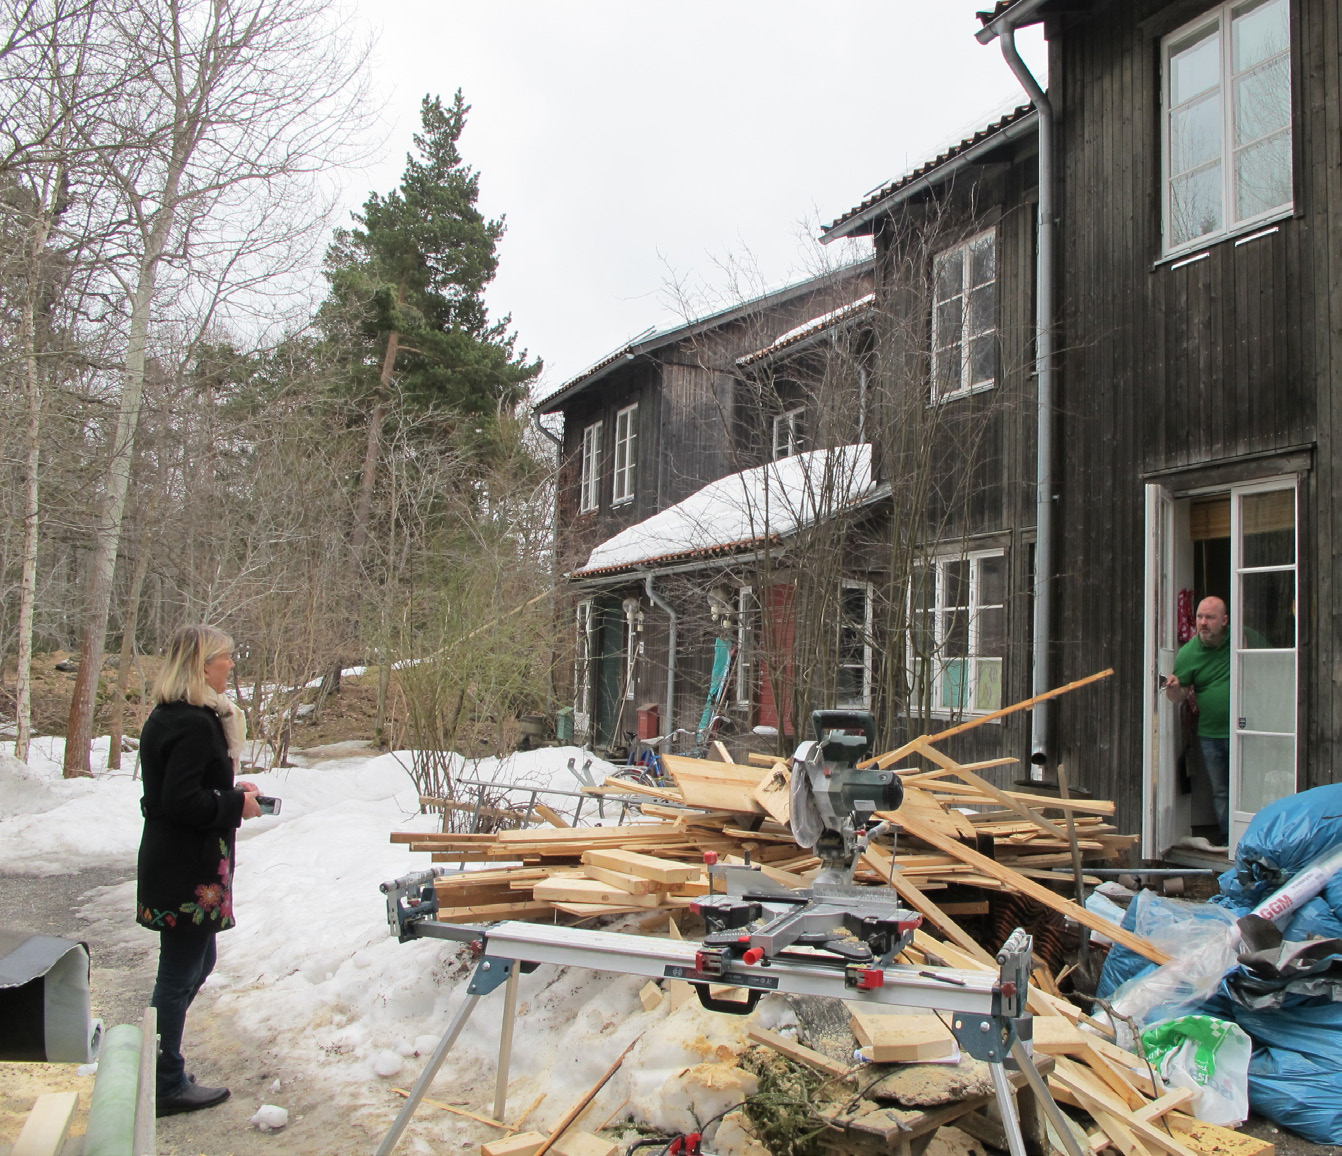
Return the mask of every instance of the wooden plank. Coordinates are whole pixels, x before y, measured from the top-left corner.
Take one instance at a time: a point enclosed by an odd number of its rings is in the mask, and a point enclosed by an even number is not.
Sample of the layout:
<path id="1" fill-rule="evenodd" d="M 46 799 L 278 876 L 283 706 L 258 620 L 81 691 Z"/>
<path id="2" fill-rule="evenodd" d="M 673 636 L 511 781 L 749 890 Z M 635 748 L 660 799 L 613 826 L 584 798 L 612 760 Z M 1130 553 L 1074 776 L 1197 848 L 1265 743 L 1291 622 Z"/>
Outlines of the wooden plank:
<path id="1" fill-rule="evenodd" d="M 462 920 L 469 922 L 480 920 L 493 920 L 509 918 L 526 919 L 547 914 L 550 905 L 546 903 L 521 901 L 512 903 L 502 903 L 440 908 L 439 918 L 443 920 Z"/>
<path id="2" fill-rule="evenodd" d="M 1068 843 L 1067 831 L 1048 820 L 1026 805 L 969 770 L 933 747 L 926 740 L 918 742 L 917 752 L 946 769 L 965 782 L 993 798 L 1063 843 Z"/>
<path id="3" fill-rule="evenodd" d="M 487 1142 L 481 1145 L 481 1156 L 534 1156 L 547 1137 L 538 1132 L 530 1131 L 498 1140 Z"/>
<path id="4" fill-rule="evenodd" d="M 666 887 L 654 880 L 606 868 L 593 864 L 586 864 L 582 869 L 588 877 L 630 894 L 651 894 Z"/>
<path id="5" fill-rule="evenodd" d="M 1170 957 L 1143 938 L 1122 929 L 1085 908 L 1065 899 L 1038 883 L 996 862 L 951 838 L 902 811 L 878 813 L 878 817 L 900 826 L 910 834 L 960 859 L 981 873 L 998 879 L 1013 889 L 1067 916 L 1159 964 L 1167 962 Z"/>
<path id="6" fill-rule="evenodd" d="M 1275 1146 L 1272 1142 L 1200 1120 L 1174 1111 L 1165 1117 L 1170 1126 L 1179 1132 L 1180 1138 L 1186 1146 L 1201 1156 L 1275 1156 Z"/>
<path id="7" fill-rule="evenodd" d="M 11 1151 L 11 1156 L 57 1156 L 65 1143 L 78 1102 L 78 1092 L 47 1092 L 38 1096 Z"/>
<path id="8" fill-rule="evenodd" d="M 614 905 L 635 908 L 651 908 L 663 905 L 663 898 L 656 893 L 646 894 L 633 894 L 596 879 L 560 878 L 540 881 L 534 885 L 533 894 L 536 899 L 555 902 Z"/>
<path id="9" fill-rule="evenodd" d="M 646 878 L 667 885 L 691 882 L 698 878 L 702 870 L 699 865 L 684 865 L 641 853 L 616 849 L 606 850 L 593 849 L 583 853 L 581 862 Z"/>
<path id="10" fill-rule="evenodd" d="M 1173 1156 L 1193 1156 L 1190 1149 L 1157 1126 L 1134 1117 L 1123 1102 L 1112 1095 L 1096 1077 L 1068 1058 L 1057 1057 L 1054 1078 L 1082 1101 L 1088 1111 L 1108 1113 L 1123 1121 L 1140 1143 L 1166 1152 Z M 1112 1137 L 1113 1133 L 1097 1116 L 1097 1120 Z"/>
<path id="11" fill-rule="evenodd" d="M 598 1081 L 563 1115 L 551 1133 L 550 1138 L 536 1151 L 535 1156 L 543 1156 L 556 1142 L 621 1066 L 624 1060 L 643 1036 L 642 1031 L 628 1045 Z"/>
<path id="12" fill-rule="evenodd" d="M 537 802 L 532 807 L 533 813 L 539 816 L 551 825 L 557 828 L 571 828 L 572 825 L 545 803 Z"/>
<path id="13" fill-rule="evenodd" d="M 785 763 L 781 760 L 777 760 L 767 774 L 753 790 L 752 795 L 756 803 L 779 824 L 785 827 L 790 826 L 790 773 Z"/>
<path id="14" fill-rule="evenodd" d="M 949 811 L 924 791 L 916 787 L 906 787 L 898 812 L 914 816 L 949 837 L 957 839 L 975 839 L 976 835 L 973 826 L 964 815 L 956 811 Z"/>
<path id="15" fill-rule="evenodd" d="M 948 1057 L 955 1053 L 957 1044 L 946 1024 L 936 1015 L 881 1014 L 850 1005 L 850 1023 L 855 1037 L 870 1059 L 875 1062 L 912 1063 Z"/>
<path id="16" fill-rule="evenodd" d="M 714 740 L 709 745 L 707 758 L 711 761 L 715 761 L 723 763 L 733 763 L 734 761 L 725 745 L 719 740 Z"/>
<path id="17" fill-rule="evenodd" d="M 978 727 L 986 723 L 1032 707 L 1038 703 L 1052 699 L 1113 675 L 1114 669 L 1108 669 L 1084 678 L 970 720 L 932 735 L 923 736 L 895 750 L 864 761 L 859 767 L 876 767 L 887 769 L 908 756 L 917 744 L 924 742 L 937 742 Z"/>
<path id="18" fill-rule="evenodd" d="M 569 902 L 556 900 L 551 903 L 552 908 L 581 919 L 589 919 L 594 917 L 606 915 L 630 914 L 648 911 L 646 907 L 627 906 L 577 902 Z"/>
<path id="19" fill-rule="evenodd" d="M 827 1077 L 843 1076 L 851 1069 L 821 1053 L 768 1029 L 760 1027 L 751 1027 L 747 1032 L 747 1037 L 751 1042 L 767 1047 L 780 1054 Z"/>
<path id="20" fill-rule="evenodd" d="M 620 1147 L 614 1142 L 584 1131 L 571 1131 L 553 1143 L 549 1150 L 556 1156 L 615 1156 Z"/>
<path id="21" fill-rule="evenodd" d="M 994 958 L 958 925 L 955 920 L 898 871 L 890 872 L 890 852 L 870 844 L 860 857 L 879 874 L 889 879 L 895 890 L 918 911 L 934 923 L 961 948 L 990 968 L 997 967 Z"/>

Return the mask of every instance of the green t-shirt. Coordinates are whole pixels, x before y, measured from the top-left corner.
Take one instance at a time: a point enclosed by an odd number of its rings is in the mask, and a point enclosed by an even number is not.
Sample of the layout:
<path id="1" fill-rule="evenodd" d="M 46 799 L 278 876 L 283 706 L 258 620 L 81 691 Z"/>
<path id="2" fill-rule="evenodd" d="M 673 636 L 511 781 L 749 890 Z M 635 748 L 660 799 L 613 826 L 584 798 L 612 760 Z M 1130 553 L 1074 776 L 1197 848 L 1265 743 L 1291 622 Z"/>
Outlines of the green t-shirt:
<path id="1" fill-rule="evenodd" d="M 1220 647 L 1213 649 L 1206 647 L 1196 635 L 1179 650 L 1174 667 L 1174 673 L 1182 686 L 1191 687 L 1195 690 L 1199 714 L 1198 734 L 1202 737 L 1215 738 L 1228 738 L 1230 733 L 1230 695 L 1231 649 L 1229 631 Z"/>

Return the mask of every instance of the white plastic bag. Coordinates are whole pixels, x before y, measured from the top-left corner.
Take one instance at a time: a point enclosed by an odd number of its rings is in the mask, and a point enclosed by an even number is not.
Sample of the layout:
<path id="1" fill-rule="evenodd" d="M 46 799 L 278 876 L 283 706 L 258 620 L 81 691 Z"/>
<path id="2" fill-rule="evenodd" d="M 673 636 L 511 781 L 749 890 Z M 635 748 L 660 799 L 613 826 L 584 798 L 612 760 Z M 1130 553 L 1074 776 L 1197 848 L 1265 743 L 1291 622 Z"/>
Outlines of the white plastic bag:
<path id="1" fill-rule="evenodd" d="M 1248 1070 L 1252 1048 L 1249 1036 L 1234 1023 L 1209 1016 L 1188 1015 L 1155 1024 L 1142 1034 L 1146 1054 L 1168 1086 L 1189 1088 L 1196 1094 L 1191 1108 L 1195 1116 L 1210 1123 L 1232 1127 L 1238 1126 L 1248 1117 Z"/>
<path id="2" fill-rule="evenodd" d="M 1184 1014 L 1206 1001 L 1217 989 L 1226 973 L 1236 964 L 1239 938 L 1236 916 L 1225 908 L 1157 897 L 1145 891 L 1137 899 L 1136 932 L 1173 957 L 1154 972 L 1125 981 L 1114 992 L 1110 1002 L 1119 1015 L 1133 1018 L 1141 1029 Z"/>

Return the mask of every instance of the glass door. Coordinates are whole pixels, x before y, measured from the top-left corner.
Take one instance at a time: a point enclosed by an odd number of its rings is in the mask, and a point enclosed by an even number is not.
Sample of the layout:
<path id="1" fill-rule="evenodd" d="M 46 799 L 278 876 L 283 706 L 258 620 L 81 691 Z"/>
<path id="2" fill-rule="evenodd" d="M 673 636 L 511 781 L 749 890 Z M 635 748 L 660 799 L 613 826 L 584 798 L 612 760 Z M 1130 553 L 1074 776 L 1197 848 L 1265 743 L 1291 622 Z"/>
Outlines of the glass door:
<path id="1" fill-rule="evenodd" d="M 1298 524 L 1295 480 L 1236 489 L 1232 493 L 1232 585 L 1231 608 L 1232 654 L 1230 771 L 1231 843 L 1232 850 L 1255 814 L 1266 805 L 1295 792 L 1297 780 L 1297 668 Z"/>

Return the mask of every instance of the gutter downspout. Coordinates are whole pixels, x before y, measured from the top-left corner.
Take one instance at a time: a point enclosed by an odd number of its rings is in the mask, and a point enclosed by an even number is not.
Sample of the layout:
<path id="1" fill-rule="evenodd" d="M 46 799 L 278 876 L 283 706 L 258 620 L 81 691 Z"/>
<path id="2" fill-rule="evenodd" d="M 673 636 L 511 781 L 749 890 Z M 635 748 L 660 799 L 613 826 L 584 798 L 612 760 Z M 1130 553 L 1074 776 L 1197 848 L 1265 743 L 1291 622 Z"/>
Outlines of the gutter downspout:
<path id="1" fill-rule="evenodd" d="M 651 603 L 666 613 L 668 617 L 668 647 L 667 670 L 666 717 L 662 730 L 664 735 L 669 735 L 674 729 L 675 680 L 676 668 L 677 626 L 678 621 L 676 613 L 653 589 L 653 573 L 645 573 L 645 590 Z"/>
<path id="2" fill-rule="evenodd" d="M 1037 409 L 1036 542 L 1034 576 L 1034 611 L 1032 649 L 1032 695 L 1039 695 L 1052 688 L 1050 641 L 1054 539 L 1054 446 L 1053 442 L 1055 277 L 1054 272 L 1055 207 L 1054 200 L 1054 140 L 1055 114 L 1048 97 L 1020 57 L 1015 42 L 1016 23 L 1008 16 L 998 35 L 1003 56 L 1038 111 L 1038 170 L 1036 359 Z M 1032 778 L 1042 779 L 1049 756 L 1050 702 L 1033 707 L 1031 730 Z"/>

